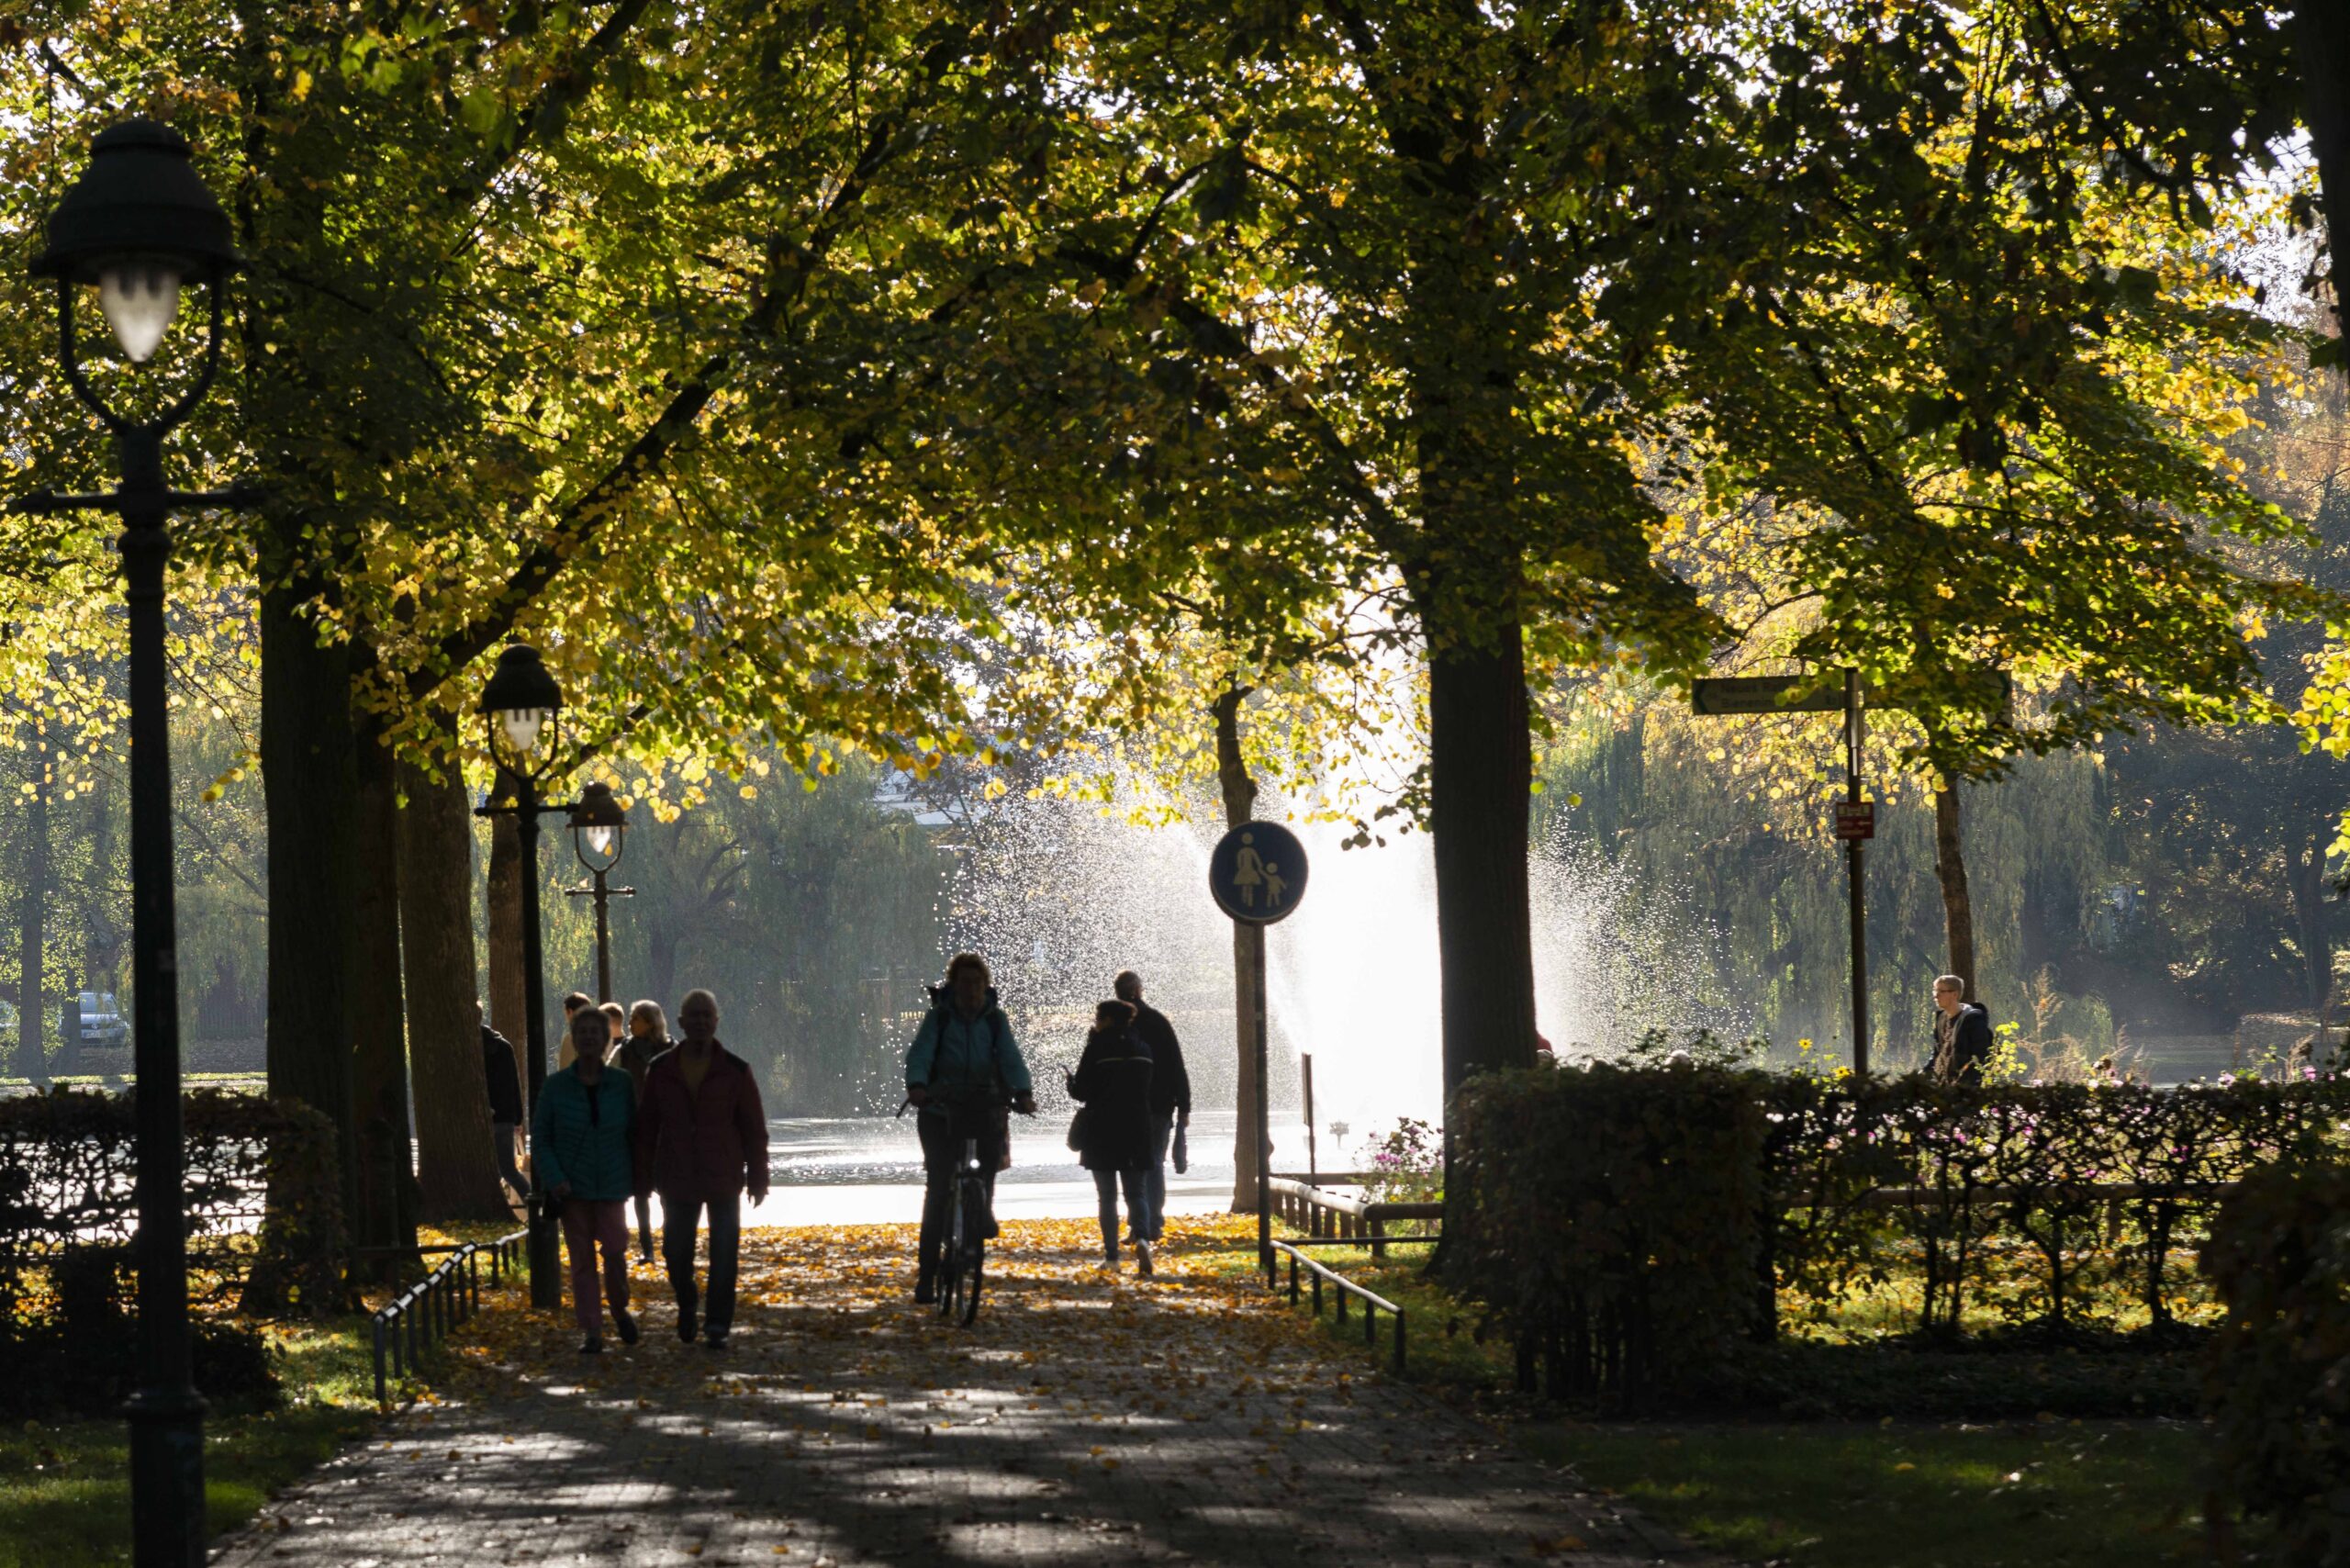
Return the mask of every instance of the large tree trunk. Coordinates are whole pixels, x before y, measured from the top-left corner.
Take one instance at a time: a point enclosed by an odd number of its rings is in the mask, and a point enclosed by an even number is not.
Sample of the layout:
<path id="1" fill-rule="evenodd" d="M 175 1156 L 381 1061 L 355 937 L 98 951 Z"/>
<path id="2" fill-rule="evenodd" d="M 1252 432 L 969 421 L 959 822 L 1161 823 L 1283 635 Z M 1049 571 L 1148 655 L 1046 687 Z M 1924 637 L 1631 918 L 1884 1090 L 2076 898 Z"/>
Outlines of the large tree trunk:
<path id="1" fill-rule="evenodd" d="M 1494 646 L 1433 646 L 1429 663 L 1430 812 L 1438 925 L 1443 1079 L 1446 1103 L 1470 1076 L 1480 1071 L 1532 1066 L 1538 1057 L 1528 859 L 1532 762 L 1522 630 L 1513 622 L 1501 631 Z"/>
<path id="2" fill-rule="evenodd" d="M 648 919 L 646 931 L 649 996 L 662 1005 L 666 1013 L 673 1016 L 679 1002 L 675 989 L 679 935 L 675 924 L 665 919 L 658 924 Z M 654 906 L 648 904 L 647 913 L 652 914 Z"/>
<path id="3" fill-rule="evenodd" d="M 2350 252 L 2350 6 L 2322 2 L 2295 6 L 2294 45 L 2303 92 L 2303 116 L 2321 173 L 2322 196 L 2327 221 L 2329 262 L 2338 330 L 2350 338 L 2350 301 L 2344 301 L 2345 288 L 2350 288 L 2350 264 L 2345 264 L 2345 252 Z"/>
<path id="4" fill-rule="evenodd" d="M 21 906 L 17 1071 L 38 1085 L 48 1082 L 46 1002 L 49 984 L 45 966 L 50 868 L 50 759 L 45 745 L 33 753 L 31 788 L 26 819 L 27 848 Z"/>
<path id="5" fill-rule="evenodd" d="M 2327 897 L 2329 887 L 2324 872 L 2330 832 L 2322 827 L 2312 834 L 2302 853 L 2294 857 L 2292 868 L 2293 896 L 2308 1004 L 2320 1028 L 2326 1025 L 2333 988 L 2333 955 Z"/>
<path id="6" fill-rule="evenodd" d="M 1956 779 L 1941 779 L 1935 793 L 1936 869 L 1944 910 L 1950 973 L 1963 981 L 1965 1001 L 1976 1002 L 1976 951 L 1968 880 L 1963 854 L 1961 808 Z"/>
<path id="7" fill-rule="evenodd" d="M 1235 922 L 1233 927 L 1237 1061 L 1237 1116 L 1234 1145 L 1235 1182 L 1231 1213 L 1256 1213 L 1259 1159 L 1266 1154 L 1257 1147 L 1254 1110 L 1258 1092 L 1254 1026 L 1266 982 L 1264 928 Z M 1219 784 L 1228 829 L 1252 821 L 1259 788 L 1246 767 L 1240 745 L 1237 714 L 1248 690 L 1236 688 L 1222 692 L 1213 703 Z"/>
<path id="8" fill-rule="evenodd" d="M 359 1136 L 361 1203 L 352 1232 L 363 1247 L 408 1249 L 415 1245 L 416 1183 L 411 1148 L 408 1059 L 401 967 L 397 840 L 397 768 L 393 754 L 375 735 L 362 735 L 356 758 L 360 875 L 356 879 L 352 911 L 349 996 L 354 1041 L 354 1116 Z"/>
<path id="9" fill-rule="evenodd" d="M 469 803 L 462 776 L 452 764 L 438 781 L 409 763 L 400 772 L 406 804 L 397 820 L 401 950 L 406 979 L 420 1215 L 425 1220 L 505 1219 L 511 1215 L 490 1147 L 490 1112 L 473 1011 L 476 1001 L 476 966 L 471 919 L 473 833 Z"/>
<path id="10" fill-rule="evenodd" d="M 491 1026 L 516 1047 L 518 1072 L 527 1083 L 530 1065 L 520 1058 L 527 1047 L 526 991 L 521 951 L 522 890 L 519 823 L 512 815 L 492 816 L 487 886 L 487 916 L 486 957 Z"/>
<path id="11" fill-rule="evenodd" d="M 266 1051 L 270 1093 L 307 1103 L 327 1116 L 341 1134 L 343 1213 L 359 1213 L 352 1109 L 353 1044 L 345 983 L 355 890 L 355 830 L 358 810 L 352 720 L 352 678 L 347 649 L 337 644 L 321 644 L 315 622 L 304 610 L 309 585 L 297 583 L 263 591 L 259 617 L 262 655 L 261 750 L 269 843 L 267 877 L 269 955 Z"/>

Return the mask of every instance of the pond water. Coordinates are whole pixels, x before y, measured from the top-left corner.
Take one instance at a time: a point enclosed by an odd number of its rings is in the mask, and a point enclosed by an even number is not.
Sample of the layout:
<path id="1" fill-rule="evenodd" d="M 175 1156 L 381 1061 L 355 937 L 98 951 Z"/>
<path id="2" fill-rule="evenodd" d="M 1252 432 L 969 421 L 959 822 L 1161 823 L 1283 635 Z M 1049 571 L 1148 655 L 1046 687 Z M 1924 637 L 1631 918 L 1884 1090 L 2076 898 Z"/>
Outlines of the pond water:
<path id="1" fill-rule="evenodd" d="M 770 1225 L 825 1225 L 901 1221 L 918 1219 L 923 1188 L 919 1148 L 911 1112 L 905 1118 L 778 1118 L 769 1122 L 772 1196 L 751 1218 Z M 1066 1114 L 1012 1119 L 1013 1165 L 997 1178 L 997 1212 L 1002 1218 L 1090 1217 L 1097 1208 L 1092 1179 L 1065 1145 Z M 1237 1116 L 1229 1110 L 1195 1112 L 1189 1138 L 1190 1170 L 1185 1175 L 1168 1169 L 1168 1212 L 1174 1215 L 1228 1211 L 1234 1179 L 1233 1143 Z M 1302 1126 L 1274 1126 L 1275 1170 L 1305 1169 L 1307 1156 Z M 1324 1164 L 1335 1166 L 1333 1150 L 1325 1139 Z"/>

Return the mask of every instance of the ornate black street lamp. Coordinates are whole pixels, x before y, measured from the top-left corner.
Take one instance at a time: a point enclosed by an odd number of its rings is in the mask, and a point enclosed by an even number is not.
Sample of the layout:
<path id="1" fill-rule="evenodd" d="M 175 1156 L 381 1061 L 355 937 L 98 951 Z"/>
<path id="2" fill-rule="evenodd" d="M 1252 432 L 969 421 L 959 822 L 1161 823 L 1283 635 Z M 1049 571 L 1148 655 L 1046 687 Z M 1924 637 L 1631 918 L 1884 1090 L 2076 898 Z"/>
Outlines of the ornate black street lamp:
<path id="1" fill-rule="evenodd" d="M 567 890 L 567 897 L 592 897 L 595 914 L 599 1002 L 613 1001 L 608 907 L 610 897 L 634 897 L 633 888 L 610 888 L 606 879 L 621 857 L 626 832 L 625 812 L 607 784 L 597 780 L 587 785 L 569 820 L 576 857 L 593 879 L 590 887 Z"/>
<path id="2" fill-rule="evenodd" d="M 134 1562 L 140 1568 L 193 1568 L 206 1558 L 202 1454 L 204 1402 L 193 1385 L 187 1304 L 170 773 L 164 657 L 164 585 L 170 549 L 167 517 L 173 506 L 239 507 L 260 498 L 250 487 L 198 494 L 171 489 L 163 480 L 162 442 L 207 394 L 218 371 L 227 278 L 239 266 L 228 218 L 193 169 L 186 141 L 166 125 L 135 118 L 110 128 L 95 140 L 92 161 L 49 218 L 47 249 L 31 263 L 34 275 L 55 280 L 61 363 L 76 396 L 114 435 L 120 469 L 118 487 L 106 494 L 35 493 L 14 501 L 11 510 L 42 514 L 96 510 L 118 515 L 128 610 L 134 1011 L 139 1386 L 129 1402 Z M 197 376 L 159 416 L 139 420 L 114 410 L 84 378 L 75 340 L 75 291 L 92 286 L 121 351 L 134 365 L 146 364 L 164 339 L 187 284 L 207 285 L 209 325 Z"/>
<path id="3" fill-rule="evenodd" d="M 504 648 L 481 699 L 491 759 L 514 784 L 512 804 L 483 804 L 476 813 L 484 816 L 512 815 L 517 817 L 521 855 L 522 912 L 527 1075 L 530 1108 L 535 1109 L 547 1070 L 540 901 L 539 817 L 547 812 L 573 812 L 574 805 L 543 803 L 540 787 L 554 771 L 560 732 L 561 690 L 534 649 L 520 644 Z M 528 1250 L 533 1307 L 553 1308 L 560 1306 L 559 1252 L 554 1215 L 534 1159 L 529 1218 Z"/>

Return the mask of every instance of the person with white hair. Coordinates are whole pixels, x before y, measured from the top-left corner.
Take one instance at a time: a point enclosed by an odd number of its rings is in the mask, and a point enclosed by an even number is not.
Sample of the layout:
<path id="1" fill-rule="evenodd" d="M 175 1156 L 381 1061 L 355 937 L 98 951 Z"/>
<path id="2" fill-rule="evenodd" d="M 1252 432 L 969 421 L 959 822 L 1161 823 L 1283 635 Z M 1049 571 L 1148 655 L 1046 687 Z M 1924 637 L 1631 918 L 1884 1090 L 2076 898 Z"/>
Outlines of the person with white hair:
<path id="1" fill-rule="evenodd" d="M 637 1191 L 659 1193 L 664 1209 L 663 1252 L 677 1305 L 678 1337 L 690 1344 L 699 1332 L 712 1350 L 724 1347 L 732 1331 L 739 1262 L 742 1199 L 746 1192 L 755 1209 L 769 1192 L 768 1134 L 755 1075 L 747 1063 L 720 1044 L 717 1034 L 720 1014 L 714 994 L 699 989 L 688 992 L 678 1007 L 683 1040 L 654 1061 L 647 1073 L 637 1137 Z M 697 1235 L 706 1213 L 710 1233 L 707 1298 L 698 1289 L 694 1270 Z"/>

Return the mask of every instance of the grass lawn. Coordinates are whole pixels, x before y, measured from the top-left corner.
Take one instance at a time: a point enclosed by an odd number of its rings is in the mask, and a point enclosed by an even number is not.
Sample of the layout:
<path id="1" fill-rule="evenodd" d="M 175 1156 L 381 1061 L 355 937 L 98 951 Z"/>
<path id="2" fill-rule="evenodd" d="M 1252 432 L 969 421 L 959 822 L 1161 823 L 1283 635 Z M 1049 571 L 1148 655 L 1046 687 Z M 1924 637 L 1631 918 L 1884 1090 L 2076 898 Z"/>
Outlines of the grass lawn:
<path id="1" fill-rule="evenodd" d="M 216 1534 L 252 1518 L 274 1492 L 324 1461 L 375 1422 L 365 1318 L 355 1316 L 268 1334 L 280 1348 L 284 1404 L 270 1411 L 216 1408 L 207 1418 L 205 1464 L 208 1524 Z M 129 1562 L 130 1520 L 127 1428 L 119 1418 L 25 1422 L 0 1431 L 0 1568 L 74 1568 Z"/>
<path id="2" fill-rule="evenodd" d="M 1621 1495 L 1651 1518 L 1694 1540 L 1751 1562 L 1779 1562 L 1796 1568 L 1983 1568 L 2063 1563 L 2071 1568 L 2126 1568 L 2204 1562 L 2201 1505 L 2205 1434 L 2191 1422 L 2077 1421 L 1952 1427 L 1782 1423 L 1704 1426 L 1529 1422 L 1517 1428 L 1521 1442 L 1546 1460 L 1570 1464 L 1590 1484 Z"/>
<path id="3" fill-rule="evenodd" d="M 1516 1394 L 1509 1345 L 1498 1337 L 1477 1343 L 1474 1313 L 1424 1278 L 1425 1247 L 1393 1249 L 1382 1265 L 1357 1249 L 1316 1248 L 1325 1263 L 1406 1308 L 1411 1380 L 1501 1421 L 1521 1444 L 1545 1461 L 1563 1464 L 1693 1541 L 1747 1562 L 1796 1568 L 1998 1568 L 2005 1563 L 2126 1568 L 2202 1562 L 2207 1434 L 2195 1420 L 2130 1418 L 2143 1387 L 2161 1385 L 2163 1406 L 2176 1403 L 2184 1370 L 2161 1358 L 1962 1353 L 1938 1357 L 1861 1346 L 1798 1345 L 1756 1353 L 1757 1383 L 1815 1391 L 1790 1403 L 1803 1417 L 1729 1420 L 1576 1420 Z M 1326 1287 L 1321 1330 L 1337 1352 L 1386 1368 L 1393 1344 L 1383 1315 L 1375 1349 L 1364 1346 L 1358 1313 L 1340 1330 Z M 1863 1421 L 1818 1417 L 1840 1404 L 1876 1405 L 1912 1414 Z M 1238 1274 L 1254 1269 L 1253 1232 L 1233 1240 L 1228 1267 Z M 1975 1419 L 1969 1404 L 1998 1416 Z"/>

